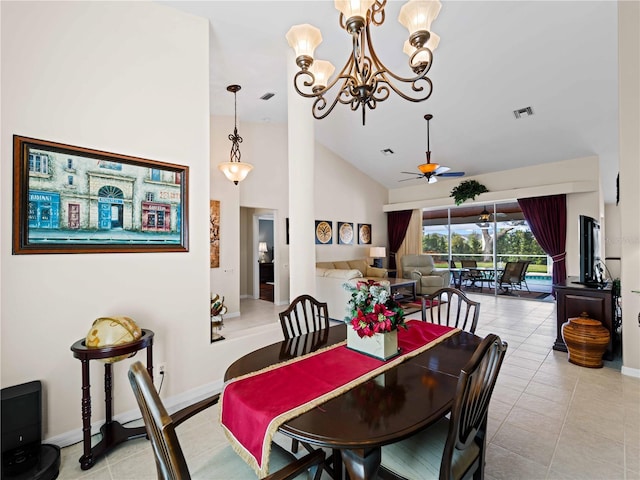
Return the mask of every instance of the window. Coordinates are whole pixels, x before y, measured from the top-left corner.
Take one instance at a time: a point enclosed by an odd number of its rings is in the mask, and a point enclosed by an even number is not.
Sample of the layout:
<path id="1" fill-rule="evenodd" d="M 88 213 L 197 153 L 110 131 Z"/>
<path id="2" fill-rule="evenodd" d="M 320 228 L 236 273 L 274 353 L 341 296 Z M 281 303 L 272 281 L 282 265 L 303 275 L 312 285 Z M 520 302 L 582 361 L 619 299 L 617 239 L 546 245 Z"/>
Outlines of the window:
<path id="1" fill-rule="evenodd" d="M 146 201 L 151 202 L 155 201 L 154 200 L 154 193 L 152 192 L 147 192 L 145 197 Z"/>
<path id="2" fill-rule="evenodd" d="M 67 168 L 69 169 L 73 169 L 73 160 L 70 158 L 68 158 L 67 163 Z"/>
<path id="3" fill-rule="evenodd" d="M 68 175 L 68 185 L 71 186 L 73 185 L 73 179 L 74 177 L 70 175 L 69 177 Z"/>
<path id="4" fill-rule="evenodd" d="M 151 169 L 151 180 L 154 181 L 161 181 L 161 171 L 158 169 Z"/>
<path id="5" fill-rule="evenodd" d="M 432 255 L 437 266 L 445 268 L 455 262 L 456 267 L 460 268 L 463 261 L 473 260 L 480 268 L 500 270 L 507 261 L 527 260 L 531 262 L 528 272 L 546 278 L 551 274 L 552 262 L 536 241 L 527 224 L 517 202 L 482 206 L 465 206 L 423 211 L 423 231 L 422 242 L 423 252 Z"/>
<path id="6" fill-rule="evenodd" d="M 29 171 L 31 172 L 43 174 L 49 174 L 49 159 L 47 155 L 35 153 L 29 153 Z"/>

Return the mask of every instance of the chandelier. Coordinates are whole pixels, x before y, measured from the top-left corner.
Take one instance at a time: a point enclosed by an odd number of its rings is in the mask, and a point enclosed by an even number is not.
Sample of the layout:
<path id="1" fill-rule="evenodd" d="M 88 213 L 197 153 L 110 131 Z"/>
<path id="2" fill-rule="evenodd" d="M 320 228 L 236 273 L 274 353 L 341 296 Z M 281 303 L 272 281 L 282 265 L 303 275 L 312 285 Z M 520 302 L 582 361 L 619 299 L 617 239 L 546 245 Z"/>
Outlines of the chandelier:
<path id="1" fill-rule="evenodd" d="M 241 89 L 241 85 L 229 85 L 226 90 L 234 94 L 234 101 L 235 121 L 233 134 L 230 134 L 228 138 L 232 143 L 229 162 L 223 162 L 218 165 L 218 168 L 223 172 L 226 177 L 236 185 L 241 181 L 245 179 L 248 174 L 253 168 L 252 164 L 240 162 L 241 155 L 239 145 L 243 140 L 237 131 L 237 92 Z"/>
<path id="2" fill-rule="evenodd" d="M 409 65 L 415 76 L 402 77 L 389 70 L 377 56 L 371 38 L 370 25 L 381 26 L 385 19 L 385 7 L 387 0 L 335 0 L 335 6 L 340 12 L 339 25 L 352 36 L 352 51 L 340 73 L 331 80 L 335 67 L 328 61 L 314 60 L 314 50 L 322 41 L 320 30 L 312 25 L 306 24 L 293 26 L 286 35 L 288 43 L 295 51 L 297 64 L 300 69 L 294 76 L 294 88 L 302 97 L 315 98 L 312 108 L 313 118 L 324 119 L 338 103 L 349 105 L 352 111 L 362 108 L 362 123 L 365 124 L 366 107 L 372 110 L 380 103 L 389 97 L 391 90 L 404 99 L 413 102 L 420 102 L 429 98 L 432 92 L 432 83 L 427 74 L 432 65 L 433 53 L 439 42 L 439 37 L 431 32 L 431 24 L 439 14 L 441 3 L 437 0 L 410 0 L 401 8 L 398 21 L 409 30 L 409 35 L 403 50 L 409 57 Z M 337 85 L 334 98 L 327 99 L 330 90 Z"/>

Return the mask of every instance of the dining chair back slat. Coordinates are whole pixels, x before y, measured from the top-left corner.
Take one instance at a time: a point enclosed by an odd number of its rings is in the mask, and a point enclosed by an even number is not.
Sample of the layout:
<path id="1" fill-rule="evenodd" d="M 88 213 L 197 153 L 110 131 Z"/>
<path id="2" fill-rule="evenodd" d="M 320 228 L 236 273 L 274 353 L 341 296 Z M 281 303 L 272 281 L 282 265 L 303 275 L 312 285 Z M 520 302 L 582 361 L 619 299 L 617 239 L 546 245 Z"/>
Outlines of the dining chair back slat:
<path id="1" fill-rule="evenodd" d="M 422 320 L 438 324 L 462 329 L 471 333 L 475 333 L 479 317 L 480 307 L 480 303 L 470 300 L 461 290 L 453 288 L 443 288 L 430 295 L 422 297 Z"/>
<path id="2" fill-rule="evenodd" d="M 279 313 L 280 320 L 283 333 L 285 339 L 290 339 L 305 334 L 329 328 L 328 303 L 320 302 L 313 297 L 305 294 L 301 295 L 294 299 L 286 310 Z"/>

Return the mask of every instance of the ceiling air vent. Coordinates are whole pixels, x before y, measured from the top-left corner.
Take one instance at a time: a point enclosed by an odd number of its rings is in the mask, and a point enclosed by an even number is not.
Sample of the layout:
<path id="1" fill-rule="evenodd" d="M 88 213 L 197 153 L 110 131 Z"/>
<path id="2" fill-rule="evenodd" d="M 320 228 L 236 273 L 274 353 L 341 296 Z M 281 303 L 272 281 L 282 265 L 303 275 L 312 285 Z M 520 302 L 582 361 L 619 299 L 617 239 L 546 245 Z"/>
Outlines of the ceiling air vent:
<path id="1" fill-rule="evenodd" d="M 272 98 L 275 94 L 274 93 L 269 92 L 267 93 L 266 93 L 262 96 L 259 98 L 263 100 L 268 100 Z"/>
<path id="2" fill-rule="evenodd" d="M 532 107 L 528 107 L 520 109 L 513 111 L 515 118 L 518 119 L 522 117 L 531 116 L 533 115 L 533 112 Z"/>
<path id="3" fill-rule="evenodd" d="M 390 148 L 386 148 L 381 150 L 381 153 L 386 156 L 389 156 L 394 154 L 394 151 Z"/>

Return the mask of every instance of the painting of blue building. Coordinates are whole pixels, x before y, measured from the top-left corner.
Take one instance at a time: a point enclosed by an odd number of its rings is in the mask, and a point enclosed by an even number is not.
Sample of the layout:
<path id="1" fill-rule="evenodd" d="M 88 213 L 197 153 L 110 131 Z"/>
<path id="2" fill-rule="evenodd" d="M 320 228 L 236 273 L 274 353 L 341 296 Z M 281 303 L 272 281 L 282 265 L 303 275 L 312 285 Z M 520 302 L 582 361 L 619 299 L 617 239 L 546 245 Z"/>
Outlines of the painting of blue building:
<path id="1" fill-rule="evenodd" d="M 28 243 L 66 242 L 75 243 L 117 243 L 181 244 L 183 181 L 180 171 L 158 168 L 157 162 L 150 167 L 74 154 L 60 149 L 40 149 L 32 147 L 28 149 Z"/>

